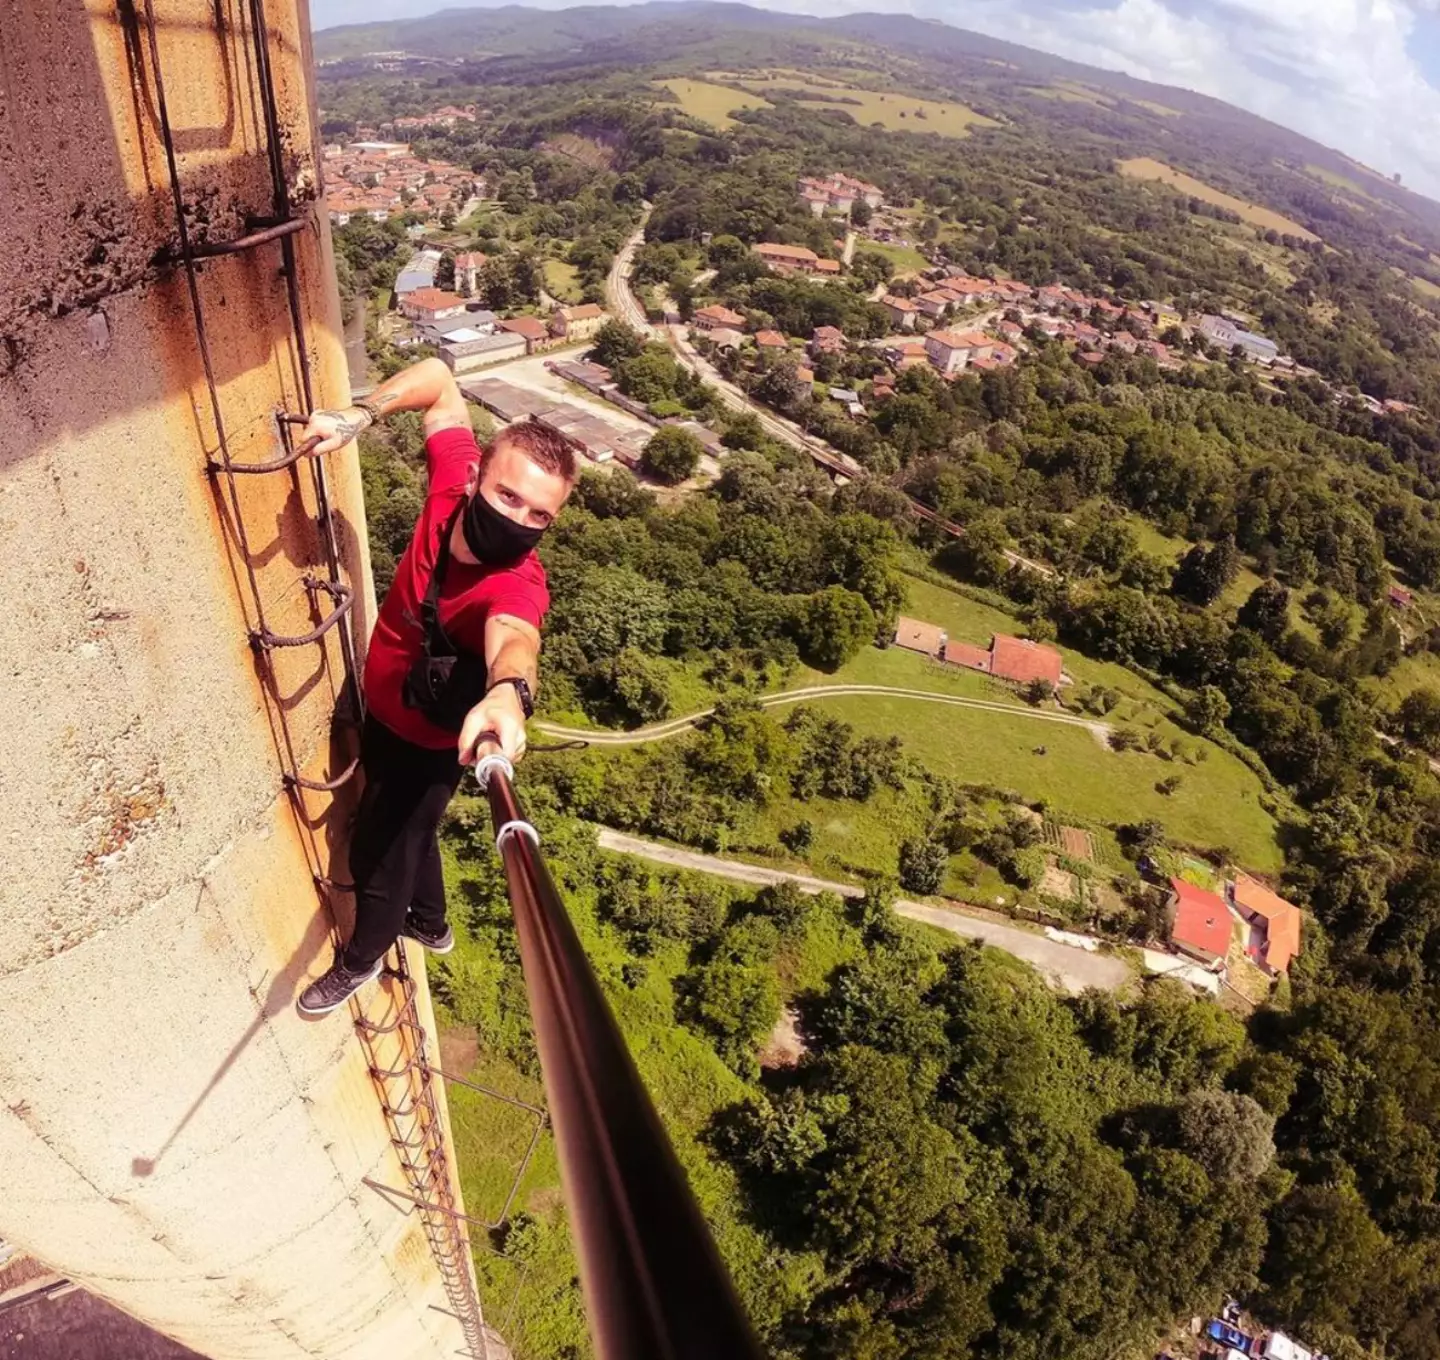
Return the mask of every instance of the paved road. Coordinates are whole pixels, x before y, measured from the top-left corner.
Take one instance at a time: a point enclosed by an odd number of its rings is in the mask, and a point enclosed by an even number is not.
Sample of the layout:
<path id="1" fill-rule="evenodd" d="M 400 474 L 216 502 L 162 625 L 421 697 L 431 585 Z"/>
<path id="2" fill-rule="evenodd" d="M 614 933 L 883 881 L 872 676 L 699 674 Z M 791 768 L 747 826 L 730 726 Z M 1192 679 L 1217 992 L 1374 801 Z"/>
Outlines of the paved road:
<path id="1" fill-rule="evenodd" d="M 980 940 L 1030 964 L 1054 984 L 1072 993 L 1092 986 L 1114 991 L 1134 979 L 1131 970 L 1119 958 L 1072 947 L 1010 924 L 941 907 L 902 899 L 894 905 L 898 915 L 932 925 L 962 938 Z M 860 897 L 864 890 L 856 886 L 753 865 L 668 846 L 606 828 L 597 829 L 601 848 L 633 855 L 673 867 L 690 869 L 762 887 L 790 881 L 809 894 L 830 891 L 845 897 Z"/>
<path id="2" fill-rule="evenodd" d="M 685 325 L 677 323 L 657 326 L 650 324 L 629 285 L 634 252 L 644 240 L 644 223 L 651 211 L 647 205 L 642 223 L 617 254 L 606 282 L 607 305 L 612 313 L 641 334 L 665 341 L 676 351 L 680 361 L 713 387 L 727 406 L 753 414 L 767 435 L 796 448 L 832 473 L 854 479 L 868 475 L 858 462 L 766 407 L 753 401 L 743 390 L 723 377 L 690 343 Z M 963 537 L 963 528 L 941 518 L 934 510 L 909 497 L 913 514 L 938 526 L 950 537 Z M 1008 562 L 1047 577 L 1054 577 L 1054 570 L 1008 549 L 1001 550 Z"/>
<path id="3" fill-rule="evenodd" d="M 818 699 L 865 695 L 876 695 L 912 699 L 1085 729 L 1103 746 L 1107 746 L 1111 730 L 1108 724 L 1059 712 L 1044 711 L 1013 704 L 897 687 L 862 684 L 837 684 L 805 687 L 758 697 L 759 706 L 767 708 Z M 637 745 L 673 737 L 693 728 L 716 710 L 710 708 L 694 714 L 624 732 L 571 728 L 536 720 L 535 727 L 547 735 L 569 739 L 582 739 L 594 745 L 617 746 Z"/>

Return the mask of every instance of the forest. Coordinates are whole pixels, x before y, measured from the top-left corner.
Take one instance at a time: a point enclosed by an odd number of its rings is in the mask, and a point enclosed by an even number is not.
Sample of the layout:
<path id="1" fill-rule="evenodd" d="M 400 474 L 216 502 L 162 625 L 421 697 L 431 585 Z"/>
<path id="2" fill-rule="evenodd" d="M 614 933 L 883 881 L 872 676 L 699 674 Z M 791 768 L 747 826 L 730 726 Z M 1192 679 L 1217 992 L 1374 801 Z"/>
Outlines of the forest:
<path id="1" fill-rule="evenodd" d="M 1115 156 L 1154 151 L 1118 114 L 1071 104 L 971 100 L 1006 121 L 963 142 L 877 131 L 781 97 L 720 132 L 649 96 L 604 52 L 565 61 L 514 52 L 482 87 L 483 61 L 397 79 L 362 70 L 325 77 L 331 130 L 471 94 L 493 111 L 483 126 L 435 134 L 425 145 L 488 176 L 497 202 L 456 233 L 466 247 L 570 263 L 593 291 L 646 201 L 653 280 L 693 303 L 721 296 L 790 325 L 836 324 L 855 340 L 879 333 L 864 281 L 828 294 L 755 276 L 728 242 L 823 242 L 794 193 L 796 175 L 845 168 L 913 207 L 926 248 L 968 269 L 1208 308 L 1238 305 L 1329 381 L 1417 403 L 1417 414 L 1384 420 L 1226 361 L 1168 371 L 1116 354 L 1090 372 L 1037 336 L 1016 368 L 946 383 L 911 369 L 870 421 L 835 437 L 871 474 L 839 490 L 631 336 L 607 335 L 626 387 L 712 419 L 732 450 L 707 490 L 663 499 L 625 475 L 588 476 L 543 551 L 556 605 L 547 626 L 541 702 L 547 713 L 624 726 L 687 710 L 690 694 L 721 695 L 716 716 L 692 736 L 626 757 L 625 797 L 615 797 L 608 757 L 535 756 L 523 780 L 584 936 L 771 1353 L 779 1357 L 1107 1357 L 1145 1348 L 1228 1292 L 1337 1360 L 1440 1358 L 1440 989 L 1440 783 L 1416 748 L 1440 749 L 1440 706 L 1422 677 L 1437 638 L 1386 604 L 1397 577 L 1422 596 L 1440 587 L 1440 529 L 1435 520 L 1440 364 L 1435 304 L 1396 292 L 1401 247 L 1322 195 L 1274 198 L 1331 248 L 1245 240 L 1204 206 L 1112 173 Z M 914 569 L 1005 605 L 1033 636 L 1124 667 L 1173 699 L 1194 742 L 1241 753 L 1268 782 L 1284 864 L 1280 887 L 1308 910 L 1304 954 L 1268 1003 L 1243 1019 L 1164 983 L 1063 998 L 1018 967 L 896 922 L 881 878 L 853 903 L 665 877 L 598 852 L 585 818 L 688 844 L 723 848 L 784 804 L 911 798 L 917 810 L 899 861 L 907 892 L 933 891 L 935 863 L 965 845 L 1021 877 L 1030 847 L 981 792 L 937 778 L 905 745 L 858 733 L 817 708 L 773 715 L 752 701 L 801 667 L 830 674 L 884 641 Z M 446 849 L 464 904 L 461 947 L 434 975 L 443 1010 L 515 1081 L 535 1079 L 509 920 L 474 808 L 459 807 Z M 532 1266 L 518 1302 L 520 1355 L 584 1354 L 560 1217 L 532 1206 L 496 1246 Z M 424 486 L 416 429 L 399 423 L 361 440 L 376 575 L 402 550 Z M 335 237 L 353 288 L 384 290 L 405 247 L 395 232 L 345 227 Z M 1252 189 L 1272 173 L 1213 141 L 1189 168 Z M 757 1062 L 783 1006 L 792 1012 L 804 1052 L 793 1065 Z M 964 538 L 944 543 L 908 514 L 902 490 L 965 527 Z M 1127 875 L 1166 827 L 1126 827 Z M 1006 549 L 1050 564 L 1050 577 L 1008 565 Z M 806 821 L 780 827 L 803 857 Z"/>

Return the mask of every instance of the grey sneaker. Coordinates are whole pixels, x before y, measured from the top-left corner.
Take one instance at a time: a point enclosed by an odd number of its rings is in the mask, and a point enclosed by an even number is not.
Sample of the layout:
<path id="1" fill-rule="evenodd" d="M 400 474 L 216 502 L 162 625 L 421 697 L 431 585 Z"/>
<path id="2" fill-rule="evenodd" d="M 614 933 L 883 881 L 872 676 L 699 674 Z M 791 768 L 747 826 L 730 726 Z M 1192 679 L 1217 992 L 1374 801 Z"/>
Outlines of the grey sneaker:
<path id="1" fill-rule="evenodd" d="M 455 945 L 455 939 L 452 929 L 446 924 L 442 932 L 437 934 L 426 930 L 419 926 L 412 916 L 408 915 L 401 933 L 405 936 L 418 942 L 429 952 L 439 955 L 447 954 L 452 951 Z"/>
<path id="2" fill-rule="evenodd" d="M 297 1002 L 297 1009 L 304 1015 L 323 1015 L 339 1007 L 362 986 L 378 976 L 383 966 L 383 960 L 378 960 L 371 968 L 358 972 L 352 972 L 337 958 L 333 966 L 302 993 Z"/>

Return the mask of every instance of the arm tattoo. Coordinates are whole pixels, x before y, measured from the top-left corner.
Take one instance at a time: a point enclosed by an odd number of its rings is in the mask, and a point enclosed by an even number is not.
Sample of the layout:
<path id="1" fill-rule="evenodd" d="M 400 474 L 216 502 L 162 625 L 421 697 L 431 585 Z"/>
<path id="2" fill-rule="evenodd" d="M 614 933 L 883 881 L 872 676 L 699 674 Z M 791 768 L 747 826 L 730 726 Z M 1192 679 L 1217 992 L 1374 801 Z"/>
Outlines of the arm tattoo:
<path id="1" fill-rule="evenodd" d="M 323 410 L 315 413 L 317 415 L 331 417 L 336 421 L 336 434 L 344 443 L 352 440 L 372 422 L 365 415 L 349 416 L 338 410 Z"/>

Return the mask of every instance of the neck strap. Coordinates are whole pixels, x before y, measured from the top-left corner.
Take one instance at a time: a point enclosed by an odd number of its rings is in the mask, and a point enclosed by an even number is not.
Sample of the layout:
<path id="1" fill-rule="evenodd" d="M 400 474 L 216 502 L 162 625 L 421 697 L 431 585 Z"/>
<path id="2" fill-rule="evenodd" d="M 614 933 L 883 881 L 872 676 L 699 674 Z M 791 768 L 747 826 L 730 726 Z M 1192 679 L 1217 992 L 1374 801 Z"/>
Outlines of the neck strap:
<path id="1" fill-rule="evenodd" d="M 453 654 L 454 650 L 439 621 L 438 604 L 450 558 L 450 541 L 456 525 L 466 506 L 466 500 L 461 498 L 446 523 L 425 595 L 421 603 L 421 615 L 424 632 L 423 647 L 426 656 L 435 655 L 438 642 L 440 654 Z"/>

